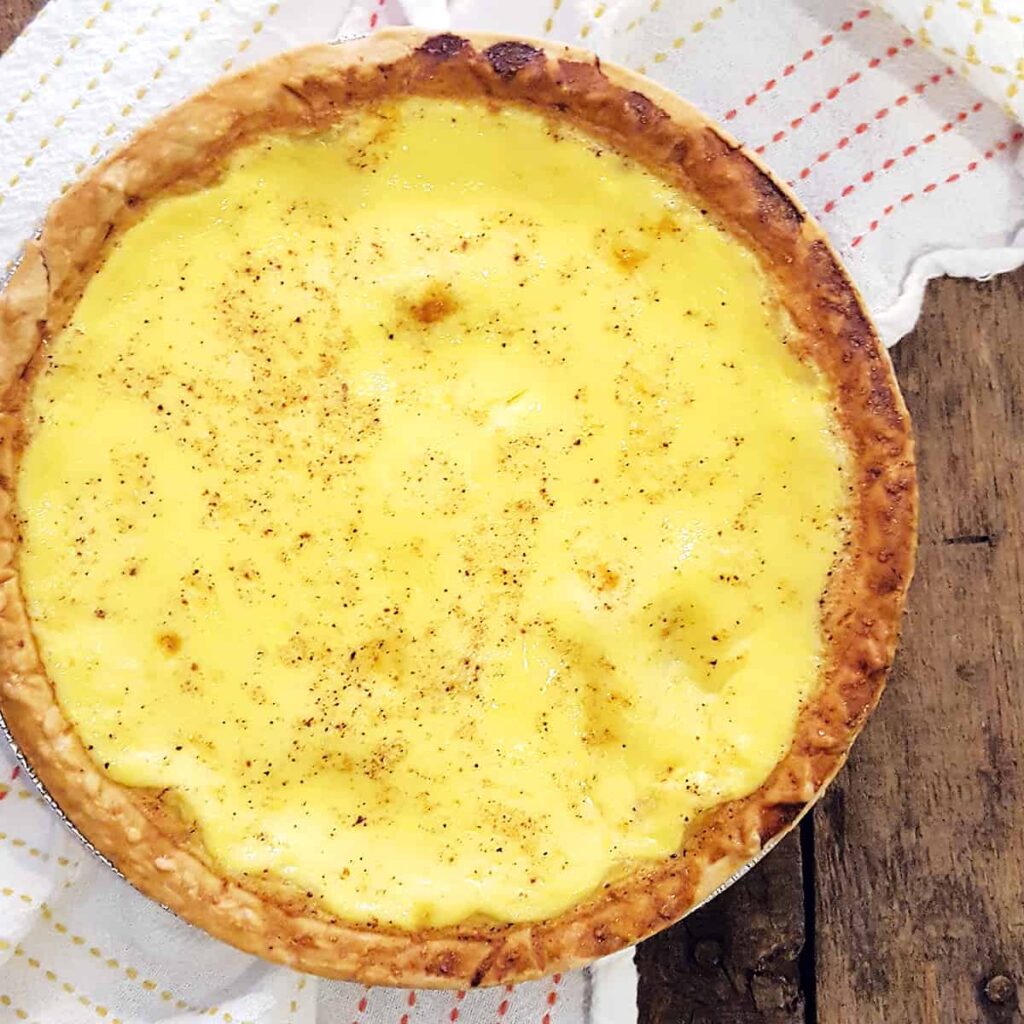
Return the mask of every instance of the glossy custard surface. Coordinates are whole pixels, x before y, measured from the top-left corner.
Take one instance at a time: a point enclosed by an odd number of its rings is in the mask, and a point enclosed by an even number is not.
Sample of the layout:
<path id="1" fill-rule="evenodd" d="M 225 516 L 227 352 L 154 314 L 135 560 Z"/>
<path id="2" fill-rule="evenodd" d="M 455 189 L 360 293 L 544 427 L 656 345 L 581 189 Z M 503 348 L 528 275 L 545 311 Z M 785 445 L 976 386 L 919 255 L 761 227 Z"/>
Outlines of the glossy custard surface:
<path id="1" fill-rule="evenodd" d="M 842 540 L 847 481 L 824 382 L 786 347 L 786 327 L 754 258 L 665 183 L 582 135 L 524 110 L 412 98 L 359 111 L 321 137 L 268 139 L 239 153 L 218 185 L 156 203 L 119 241 L 50 351 L 29 403 L 30 438 L 17 484 L 24 539 L 20 565 L 34 629 L 63 706 L 97 762 L 122 784 L 172 789 L 223 870 L 287 880 L 346 918 L 417 928 L 483 915 L 510 922 L 558 914 L 636 860 L 668 855 L 701 810 L 756 789 L 788 747 L 798 710 L 815 686 L 821 652 L 818 602 Z"/>

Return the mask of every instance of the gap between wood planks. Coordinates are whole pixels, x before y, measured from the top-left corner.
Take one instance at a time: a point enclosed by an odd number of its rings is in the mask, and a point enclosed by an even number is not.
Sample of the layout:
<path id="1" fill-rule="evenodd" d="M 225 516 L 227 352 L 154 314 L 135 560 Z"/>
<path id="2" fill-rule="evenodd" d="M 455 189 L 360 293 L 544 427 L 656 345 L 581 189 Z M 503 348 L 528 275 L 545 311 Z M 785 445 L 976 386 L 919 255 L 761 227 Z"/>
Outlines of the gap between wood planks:
<path id="1" fill-rule="evenodd" d="M 815 834 L 813 809 L 800 824 L 800 839 L 804 917 L 804 941 L 799 956 L 799 977 L 804 996 L 804 1019 L 807 1024 L 818 1024 L 817 1004 L 816 949 L 816 903 Z"/>

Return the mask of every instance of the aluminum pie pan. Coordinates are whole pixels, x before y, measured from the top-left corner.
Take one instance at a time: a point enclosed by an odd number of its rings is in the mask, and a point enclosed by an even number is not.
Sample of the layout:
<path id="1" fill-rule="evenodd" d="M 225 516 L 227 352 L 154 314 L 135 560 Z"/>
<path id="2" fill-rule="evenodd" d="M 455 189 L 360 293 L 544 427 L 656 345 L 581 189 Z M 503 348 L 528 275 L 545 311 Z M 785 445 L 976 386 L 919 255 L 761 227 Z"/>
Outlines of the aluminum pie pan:
<path id="1" fill-rule="evenodd" d="M 707 905 L 741 879 L 798 826 L 822 796 L 845 761 L 845 754 L 830 777 L 817 787 L 811 798 L 803 803 L 798 813 L 784 826 L 763 843 L 759 850 L 713 889 L 691 905 L 674 924 L 680 922 Z M 37 793 L 57 815 L 63 824 L 87 850 L 119 878 L 132 884 L 114 862 L 95 845 L 75 823 L 49 791 L 16 741 L 0 710 L 0 732 L 6 740 L 26 778 L 30 780 Z M 199 931 L 209 934 L 180 915 L 158 899 L 143 893 L 151 901 Z M 20 256 L 0 276 L 0 291 L 4 288 L 22 260 Z M 343 44 L 367 37 L 371 33 L 357 33 L 331 39 L 330 44 Z M 38 229 L 32 237 L 38 239 L 41 233 Z"/>

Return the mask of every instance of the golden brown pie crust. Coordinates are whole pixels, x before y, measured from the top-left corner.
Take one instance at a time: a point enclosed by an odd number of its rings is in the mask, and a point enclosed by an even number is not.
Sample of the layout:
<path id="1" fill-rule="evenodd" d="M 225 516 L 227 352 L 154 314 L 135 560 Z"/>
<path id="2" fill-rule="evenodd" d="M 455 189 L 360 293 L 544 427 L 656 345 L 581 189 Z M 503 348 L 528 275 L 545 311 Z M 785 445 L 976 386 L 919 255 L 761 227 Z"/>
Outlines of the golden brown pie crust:
<path id="1" fill-rule="evenodd" d="M 855 290 L 816 224 L 758 162 L 692 107 L 645 79 L 569 47 L 480 35 L 438 35 L 390 29 L 363 40 L 290 52 L 220 83 L 161 117 L 90 173 L 51 208 L 39 239 L 30 243 L 0 302 L 0 712 L 38 779 L 83 835 L 141 890 L 206 931 L 249 952 L 321 975 L 387 985 L 463 987 L 521 980 L 576 966 L 637 941 L 671 924 L 726 881 L 797 820 L 842 765 L 854 738 L 877 701 L 892 659 L 915 551 L 917 494 L 909 421 L 891 366 Z M 18 578 L 18 525 L 13 482 L 23 435 L 21 409 L 41 351 L 67 320 L 86 281 L 103 257 L 110 239 L 143 213 L 148 202 L 168 192 L 193 189 L 216 176 L 225 156 L 247 140 L 266 131 L 310 131 L 326 126 L 349 104 L 385 95 L 482 96 L 520 104 L 571 120 L 695 195 L 713 218 L 756 252 L 798 329 L 800 355 L 814 361 L 833 383 L 840 426 L 852 456 L 850 545 L 821 602 L 827 657 L 819 690 L 801 712 L 791 749 L 764 784 L 749 797 L 714 808 L 693 828 L 677 855 L 636 869 L 557 918 L 529 924 L 469 923 L 413 933 L 346 924 L 294 891 L 226 879 L 160 795 L 116 784 L 93 763 L 62 713 L 34 640 Z"/>

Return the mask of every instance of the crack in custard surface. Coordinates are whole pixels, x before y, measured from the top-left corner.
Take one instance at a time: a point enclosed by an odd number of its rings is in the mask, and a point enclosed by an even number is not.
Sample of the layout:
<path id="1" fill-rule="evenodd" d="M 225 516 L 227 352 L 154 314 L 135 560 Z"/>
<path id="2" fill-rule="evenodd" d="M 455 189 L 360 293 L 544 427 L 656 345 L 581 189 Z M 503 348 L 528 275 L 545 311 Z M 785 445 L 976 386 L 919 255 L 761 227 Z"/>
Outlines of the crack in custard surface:
<path id="1" fill-rule="evenodd" d="M 800 707 L 817 686 L 822 646 L 818 601 L 845 538 L 846 466 L 823 377 L 789 351 L 785 321 L 753 256 L 709 221 L 688 197 L 582 134 L 523 110 L 456 101 L 407 99 L 351 111 L 335 130 L 309 138 L 269 138 L 236 154 L 221 182 L 195 193 L 161 200 L 117 242 L 49 353 L 29 400 L 30 437 L 18 475 L 22 580 L 34 629 L 63 708 L 95 760 L 119 783 L 170 790 L 225 873 L 286 880 L 347 920 L 413 927 L 452 924 L 473 916 L 520 922 L 558 914 L 637 861 L 668 856 L 703 809 L 756 790 L 789 746 Z"/>

